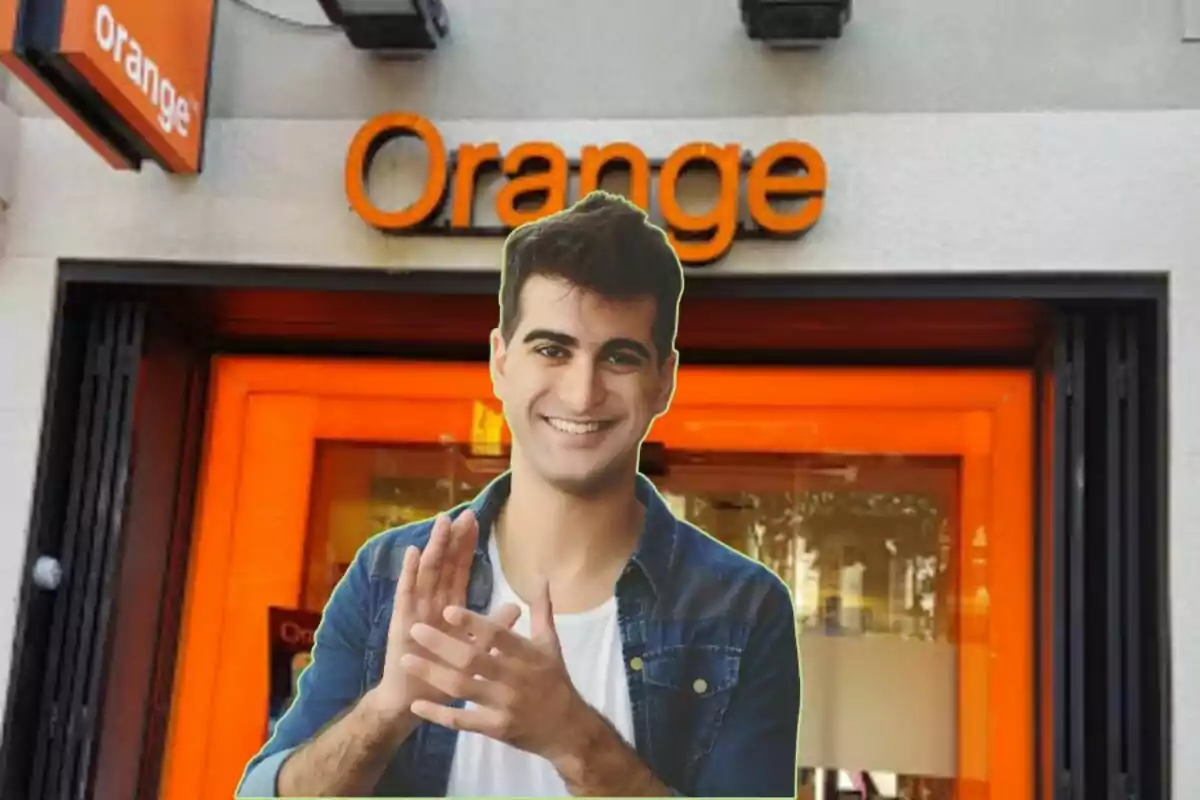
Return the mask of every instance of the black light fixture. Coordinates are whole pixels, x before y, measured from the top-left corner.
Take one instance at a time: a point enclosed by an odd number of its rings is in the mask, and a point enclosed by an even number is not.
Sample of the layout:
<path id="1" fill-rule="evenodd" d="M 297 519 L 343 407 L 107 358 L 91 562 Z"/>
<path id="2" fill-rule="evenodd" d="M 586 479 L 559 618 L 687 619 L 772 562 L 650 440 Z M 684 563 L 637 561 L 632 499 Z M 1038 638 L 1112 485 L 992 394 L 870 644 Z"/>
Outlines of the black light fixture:
<path id="1" fill-rule="evenodd" d="M 761 41 L 772 47 L 786 47 L 809 46 L 841 37 L 844 28 L 851 18 L 851 0 L 739 0 L 743 22 L 748 36 L 752 39 Z"/>
<path id="2" fill-rule="evenodd" d="M 318 0 L 331 22 L 343 29 L 351 43 L 357 48 L 381 55 L 416 56 L 433 51 L 449 32 L 449 20 L 447 11 L 441 0 Z"/>

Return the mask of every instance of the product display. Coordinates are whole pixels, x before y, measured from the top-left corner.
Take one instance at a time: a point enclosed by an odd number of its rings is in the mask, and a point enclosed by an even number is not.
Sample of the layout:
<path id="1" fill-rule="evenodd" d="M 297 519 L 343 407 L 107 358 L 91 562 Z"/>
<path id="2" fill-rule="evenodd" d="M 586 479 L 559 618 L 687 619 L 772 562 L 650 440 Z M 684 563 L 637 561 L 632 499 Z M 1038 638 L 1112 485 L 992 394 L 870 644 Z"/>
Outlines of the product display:
<path id="1" fill-rule="evenodd" d="M 296 695 L 299 676 L 309 663 L 314 636 L 321 617 L 320 613 L 284 608 L 272 607 L 268 609 L 269 623 L 269 704 L 266 737 L 270 737 L 278 720 L 286 711 Z"/>

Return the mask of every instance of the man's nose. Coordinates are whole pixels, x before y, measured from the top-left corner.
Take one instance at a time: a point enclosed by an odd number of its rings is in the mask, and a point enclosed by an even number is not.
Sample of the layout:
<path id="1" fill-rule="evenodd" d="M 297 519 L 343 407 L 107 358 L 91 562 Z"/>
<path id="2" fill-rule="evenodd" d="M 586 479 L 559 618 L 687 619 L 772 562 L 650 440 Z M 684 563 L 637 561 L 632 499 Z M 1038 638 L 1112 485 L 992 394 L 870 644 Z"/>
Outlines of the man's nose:
<path id="1" fill-rule="evenodd" d="M 563 373 L 559 388 L 560 398 L 573 413 L 585 413 L 603 400 L 605 392 L 601 372 L 591 359 L 575 358 Z"/>

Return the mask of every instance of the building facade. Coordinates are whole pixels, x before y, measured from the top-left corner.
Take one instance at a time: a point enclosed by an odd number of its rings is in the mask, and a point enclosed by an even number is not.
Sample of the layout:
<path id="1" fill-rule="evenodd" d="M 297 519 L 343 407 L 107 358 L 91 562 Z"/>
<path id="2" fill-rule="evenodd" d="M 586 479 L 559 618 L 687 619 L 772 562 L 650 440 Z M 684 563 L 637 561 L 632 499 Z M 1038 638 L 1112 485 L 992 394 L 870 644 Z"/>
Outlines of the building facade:
<path id="1" fill-rule="evenodd" d="M 588 145 L 631 142 L 656 161 L 691 142 L 734 143 L 754 153 L 785 139 L 808 143 L 819 152 L 828 176 L 821 219 L 801 239 L 738 239 L 723 259 L 688 271 L 707 316 L 692 335 L 710 370 L 734 368 L 717 341 L 757 319 L 740 305 L 767 291 L 787 294 L 820 321 L 797 336 L 843 338 L 795 347 L 821 358 L 784 357 L 788 341 L 748 345 L 779 353 L 753 365 L 887 370 L 976 368 L 1031 377 L 1000 392 L 1027 405 L 1029 448 L 1012 456 L 1028 486 L 1013 496 L 1032 532 L 1013 575 L 1028 591 L 994 614 L 974 656 L 960 644 L 906 663 L 907 651 L 856 655 L 813 648 L 805 689 L 806 714 L 854 712 L 888 732 L 875 747 L 844 744 L 833 729 L 808 733 L 828 769 L 957 779 L 994 798 L 1006 764 L 1040 797 L 1062 796 L 1052 765 L 1090 764 L 1068 779 L 1109 786 L 1136 763 L 1146 789 L 1181 799 L 1200 778 L 1200 639 L 1186 623 L 1186 603 L 1198 601 L 1200 498 L 1191 486 L 1200 464 L 1200 350 L 1200 148 L 1200 44 L 1189 39 L 1200 19 L 1189 0 L 859 3 L 843 37 L 807 51 L 772 51 L 747 38 L 733 0 L 463 1 L 450 5 L 453 33 L 442 46 L 421 61 L 381 61 L 355 51 L 313 3 L 219 0 L 203 172 L 193 177 L 112 170 L 21 84 L 0 74 L 0 196 L 0 518 L 0 673 L 8 683 L 7 738 L 39 718 L 34 699 L 18 715 L 12 686 L 38 624 L 52 629 L 53 603 L 30 576 L 50 508 L 69 509 L 70 458 L 56 472 L 47 466 L 71 311 L 127 284 L 144 292 L 118 297 L 160 308 L 173 302 L 220 344 L 205 351 L 206 418 L 191 486 L 213 484 L 217 398 L 238 358 L 320 358 L 334 372 L 345 355 L 476 362 L 471 338 L 488 306 L 502 240 L 493 236 L 385 236 L 348 209 L 344 172 L 349 146 L 366 120 L 399 110 L 432 120 L 448 146 L 495 141 L 503 153 L 527 142 L 550 142 L 575 159 Z M 1125 600 L 1080 587 L 1132 585 L 1103 575 L 1122 559 L 1083 560 L 1068 589 L 1050 588 L 1051 528 L 1069 518 L 1063 548 L 1106 537 L 1103 498 L 1038 493 L 1056 461 L 1036 469 L 1039 440 L 1070 465 L 1107 447 L 1104 423 L 1088 419 L 1060 442 L 1038 399 L 1077 378 L 1082 366 L 1048 390 L 1036 373 L 1070 347 L 1069 316 L 1145 302 L 1131 313 L 1144 331 L 1141 403 L 1138 445 L 1109 452 L 1096 485 L 1129 472 L 1142 508 L 1118 508 L 1129 522 L 1118 545 L 1162 564 Z M 138 751 L 141 787 L 165 785 L 162 797 L 184 797 L 183 778 L 214 789 L 211 763 L 239 756 L 212 751 L 221 726 L 206 718 L 201 742 L 179 733 L 181 697 L 203 694 L 180 652 L 147 729 L 160 726 L 158 750 Z M 348 318 L 253 294 L 283 291 L 366 298 L 425 291 L 442 296 L 425 351 L 421 331 L 396 333 L 392 307 L 361 306 L 354 351 L 332 345 Z M 853 304 L 891 301 L 1038 304 L 1030 311 L 994 308 L 932 311 L 950 341 L 914 343 L 902 356 L 871 358 L 890 334 Z M 924 688 L 877 720 L 832 678 L 865 658 L 884 658 Z M 963 662 L 1020 655 L 1027 714 L 998 724 L 997 671 L 981 696 L 964 687 Z M 1130 604 L 1147 647 L 1161 648 L 1161 659 L 1117 652 L 1109 639 L 1074 640 L 1071 619 L 1094 631 L 1096 607 Z M 412 149 L 381 154 L 372 172 L 373 200 L 393 208 L 414 201 L 423 167 Z M 171 640 L 227 649 L 233 640 L 194 628 L 202 593 L 190 588 Z M 1117 685 L 1108 740 L 1090 740 L 1079 730 L 1085 709 Z M 912 607 L 921 566 L 890 564 L 886 605 Z M 842 570 L 838 624 L 867 629 L 855 571 Z M 823 589 L 796 577 L 797 595 L 817 618 L 825 612 Z M 716 184 L 697 177 L 687 200 L 702 211 Z M 895 313 L 905 330 L 931 335 L 919 309 Z M 200 556 L 171 562 L 188 581 L 208 568 Z M 389 280 L 437 283 L 439 290 L 382 288 Z M 994 638 L 1006 613 L 1023 644 Z M 1105 686 L 1078 684 L 1101 663 L 1109 664 Z M 840 384 L 827 390 L 851 408 L 862 395 Z M 211 496 L 199 491 L 194 525 L 204 527 Z M 121 779 L 98 770 L 92 779 L 116 796 Z M 987 709 L 974 718 L 953 709 L 982 696 Z M 986 590 L 1009 578 L 962 574 Z M 121 737 L 103 725 L 92 754 Z M 245 293 L 197 300 L 193 287 Z M 933 408 L 936 385 L 905 408 Z M 1011 753 L 995 738 L 1015 729 L 1021 737 Z M 903 730 L 927 746 L 896 750 Z M 978 519 L 1004 512 L 995 493 Z M 384 374 L 361 373 L 353 380 L 385 386 Z M 1095 334 L 1086 364 L 1106 358 Z M 227 690 L 214 704 L 253 700 Z M 1124 746 L 1119 768 L 1101 756 Z M 310 570 L 305 591 L 325 592 Z M 224 665 L 207 665 L 214 688 Z"/>

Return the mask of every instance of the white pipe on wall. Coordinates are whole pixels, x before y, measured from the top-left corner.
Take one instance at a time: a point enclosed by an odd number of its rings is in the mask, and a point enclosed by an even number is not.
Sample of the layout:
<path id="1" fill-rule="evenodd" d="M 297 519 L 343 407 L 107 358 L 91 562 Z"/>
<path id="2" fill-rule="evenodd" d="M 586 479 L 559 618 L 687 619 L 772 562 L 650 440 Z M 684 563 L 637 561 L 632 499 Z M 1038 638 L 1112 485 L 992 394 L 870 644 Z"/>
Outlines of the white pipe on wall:
<path id="1" fill-rule="evenodd" d="M 17 162 L 19 146 L 20 120 L 17 114 L 5 103 L 0 94 L 0 211 L 6 210 L 13 203 L 16 184 Z"/>
<path id="2" fill-rule="evenodd" d="M 1186 41 L 1200 41 L 1200 0 L 1181 0 L 1184 32 L 1183 39 Z"/>

